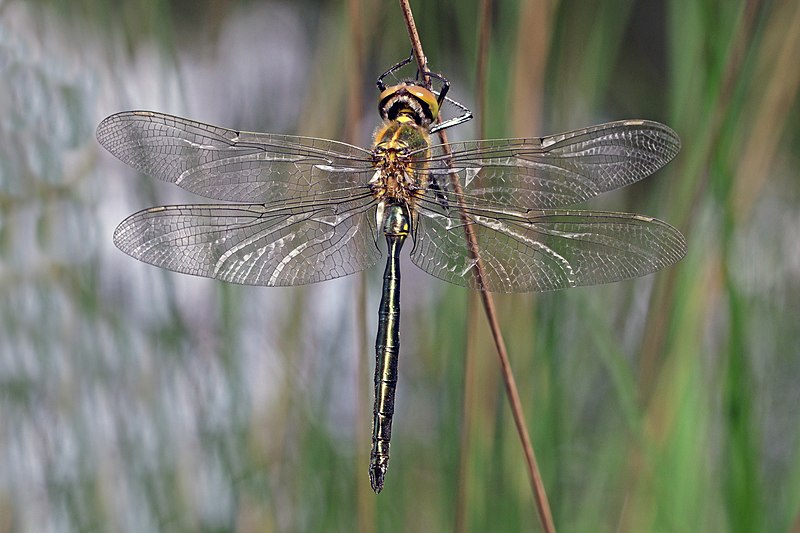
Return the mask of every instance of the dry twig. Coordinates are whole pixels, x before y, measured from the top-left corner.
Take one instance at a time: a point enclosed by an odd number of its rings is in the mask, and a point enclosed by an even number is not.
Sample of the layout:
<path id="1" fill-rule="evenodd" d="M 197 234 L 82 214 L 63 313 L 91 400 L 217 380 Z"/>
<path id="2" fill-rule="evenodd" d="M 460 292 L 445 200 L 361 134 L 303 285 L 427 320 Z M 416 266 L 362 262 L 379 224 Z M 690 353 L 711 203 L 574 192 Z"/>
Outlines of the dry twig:
<path id="1" fill-rule="evenodd" d="M 507 395 L 515 424 L 523 449 L 540 522 L 545 533 L 555 533 L 555 528 L 550 507 L 535 457 L 533 447 L 528 433 L 516 384 L 510 365 L 504 340 L 497 319 L 493 296 L 487 291 L 479 291 L 495 345 Z M 479 286 L 483 286 L 484 269 L 480 259 L 477 239 L 472 226 L 467 219 L 462 201 L 463 191 L 455 175 L 451 175 L 451 180 L 464 224 L 465 233 L 470 255 L 476 262 L 476 267 L 473 271 Z M 426 74 L 428 70 L 427 63 L 408 0 L 399 0 L 420 73 L 424 76 L 426 85 L 431 83 Z M 444 130 L 440 130 L 438 134 L 441 142 L 449 154 L 447 137 Z"/>

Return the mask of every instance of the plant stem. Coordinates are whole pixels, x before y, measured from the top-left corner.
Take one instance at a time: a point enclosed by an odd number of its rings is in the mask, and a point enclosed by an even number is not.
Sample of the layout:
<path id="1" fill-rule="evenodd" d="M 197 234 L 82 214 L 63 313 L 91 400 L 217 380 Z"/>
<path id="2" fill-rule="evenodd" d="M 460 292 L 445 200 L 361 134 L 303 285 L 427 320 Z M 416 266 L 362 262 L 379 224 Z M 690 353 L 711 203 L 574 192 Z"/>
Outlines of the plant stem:
<path id="1" fill-rule="evenodd" d="M 492 295 L 487 290 L 480 290 L 481 298 L 495 345 L 506 393 L 523 450 L 540 522 L 545 533 L 555 533 L 555 527 L 546 493 L 536 461 L 532 443 L 525 424 L 525 420 L 516 384 L 508 357 L 505 343 L 499 325 Z M 473 271 L 479 286 L 483 286 L 484 270 L 480 259 L 476 235 L 463 208 L 463 191 L 456 175 L 451 173 L 451 180 L 462 217 L 470 256 L 477 262 Z M 426 85 L 430 83 L 427 74 L 427 63 L 408 0 L 399 0 L 420 73 L 424 76 Z M 439 130 L 438 135 L 446 153 L 450 152 L 445 130 Z"/>

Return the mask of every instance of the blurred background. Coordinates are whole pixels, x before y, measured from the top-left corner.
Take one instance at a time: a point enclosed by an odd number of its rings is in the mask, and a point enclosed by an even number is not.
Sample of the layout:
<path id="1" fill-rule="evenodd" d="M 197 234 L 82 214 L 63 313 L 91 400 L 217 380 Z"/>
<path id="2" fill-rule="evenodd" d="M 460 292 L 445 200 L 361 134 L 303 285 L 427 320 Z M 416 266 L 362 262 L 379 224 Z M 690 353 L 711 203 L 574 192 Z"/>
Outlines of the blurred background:
<path id="1" fill-rule="evenodd" d="M 395 1 L 0 0 L 0 531 L 533 531 L 539 529 L 521 450 L 508 409 L 486 323 L 467 290 L 432 279 L 404 259 L 400 378 L 391 462 L 384 493 L 372 494 L 367 475 L 375 336 L 381 269 L 298 289 L 243 287 L 172 273 L 139 263 L 113 248 L 112 230 L 125 216 L 151 205 L 204 200 L 135 172 L 100 149 L 93 130 L 106 115 L 126 109 L 153 109 L 239 129 L 322 136 L 366 145 L 377 122 L 375 77 L 410 51 L 399 7 Z M 450 132 L 450 140 L 549 134 L 625 117 L 666 122 L 682 136 L 683 151 L 652 178 L 591 202 L 591 208 L 631 211 L 666 219 L 686 234 L 690 252 L 679 265 L 642 279 L 546 294 L 496 296 L 500 319 L 556 523 L 561 532 L 800 531 L 800 112 L 800 3 L 793 1 L 494 1 L 485 13 L 477 0 L 412 2 L 430 66 L 452 80 L 452 97 L 472 107 L 477 119 Z M 478 69 L 481 21 L 488 20 L 486 69 Z"/>

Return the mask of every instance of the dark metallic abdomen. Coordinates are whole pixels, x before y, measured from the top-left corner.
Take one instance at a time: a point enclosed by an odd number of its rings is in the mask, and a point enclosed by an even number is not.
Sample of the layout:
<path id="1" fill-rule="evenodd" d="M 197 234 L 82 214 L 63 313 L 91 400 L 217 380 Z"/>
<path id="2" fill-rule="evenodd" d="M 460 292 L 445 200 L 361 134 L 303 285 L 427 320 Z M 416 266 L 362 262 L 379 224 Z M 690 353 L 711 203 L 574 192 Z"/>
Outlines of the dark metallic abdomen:
<path id="1" fill-rule="evenodd" d="M 409 231 L 409 218 L 408 207 L 400 202 L 387 206 L 384 216 L 383 227 L 388 249 L 388 257 L 383 279 L 383 291 L 378 315 L 379 319 L 376 347 L 376 364 L 374 380 L 375 394 L 372 448 L 370 462 L 370 479 L 373 490 L 377 493 L 382 491 L 385 473 L 388 467 L 391 431 L 398 371 L 400 310 L 400 251 Z"/>

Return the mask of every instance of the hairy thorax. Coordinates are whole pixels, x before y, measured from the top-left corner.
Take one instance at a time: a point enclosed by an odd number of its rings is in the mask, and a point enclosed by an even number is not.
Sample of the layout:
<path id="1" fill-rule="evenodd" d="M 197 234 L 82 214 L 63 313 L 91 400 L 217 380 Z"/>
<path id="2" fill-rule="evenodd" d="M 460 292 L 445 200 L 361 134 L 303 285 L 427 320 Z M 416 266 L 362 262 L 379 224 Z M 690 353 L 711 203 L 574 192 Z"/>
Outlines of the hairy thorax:
<path id="1" fill-rule="evenodd" d="M 429 157 L 430 136 L 425 129 L 411 121 L 395 120 L 384 124 L 375 132 L 373 153 L 376 171 L 370 182 L 372 193 L 376 199 L 389 203 L 405 203 L 413 213 L 417 199 L 423 195 L 428 183 L 427 169 L 424 161 Z"/>

